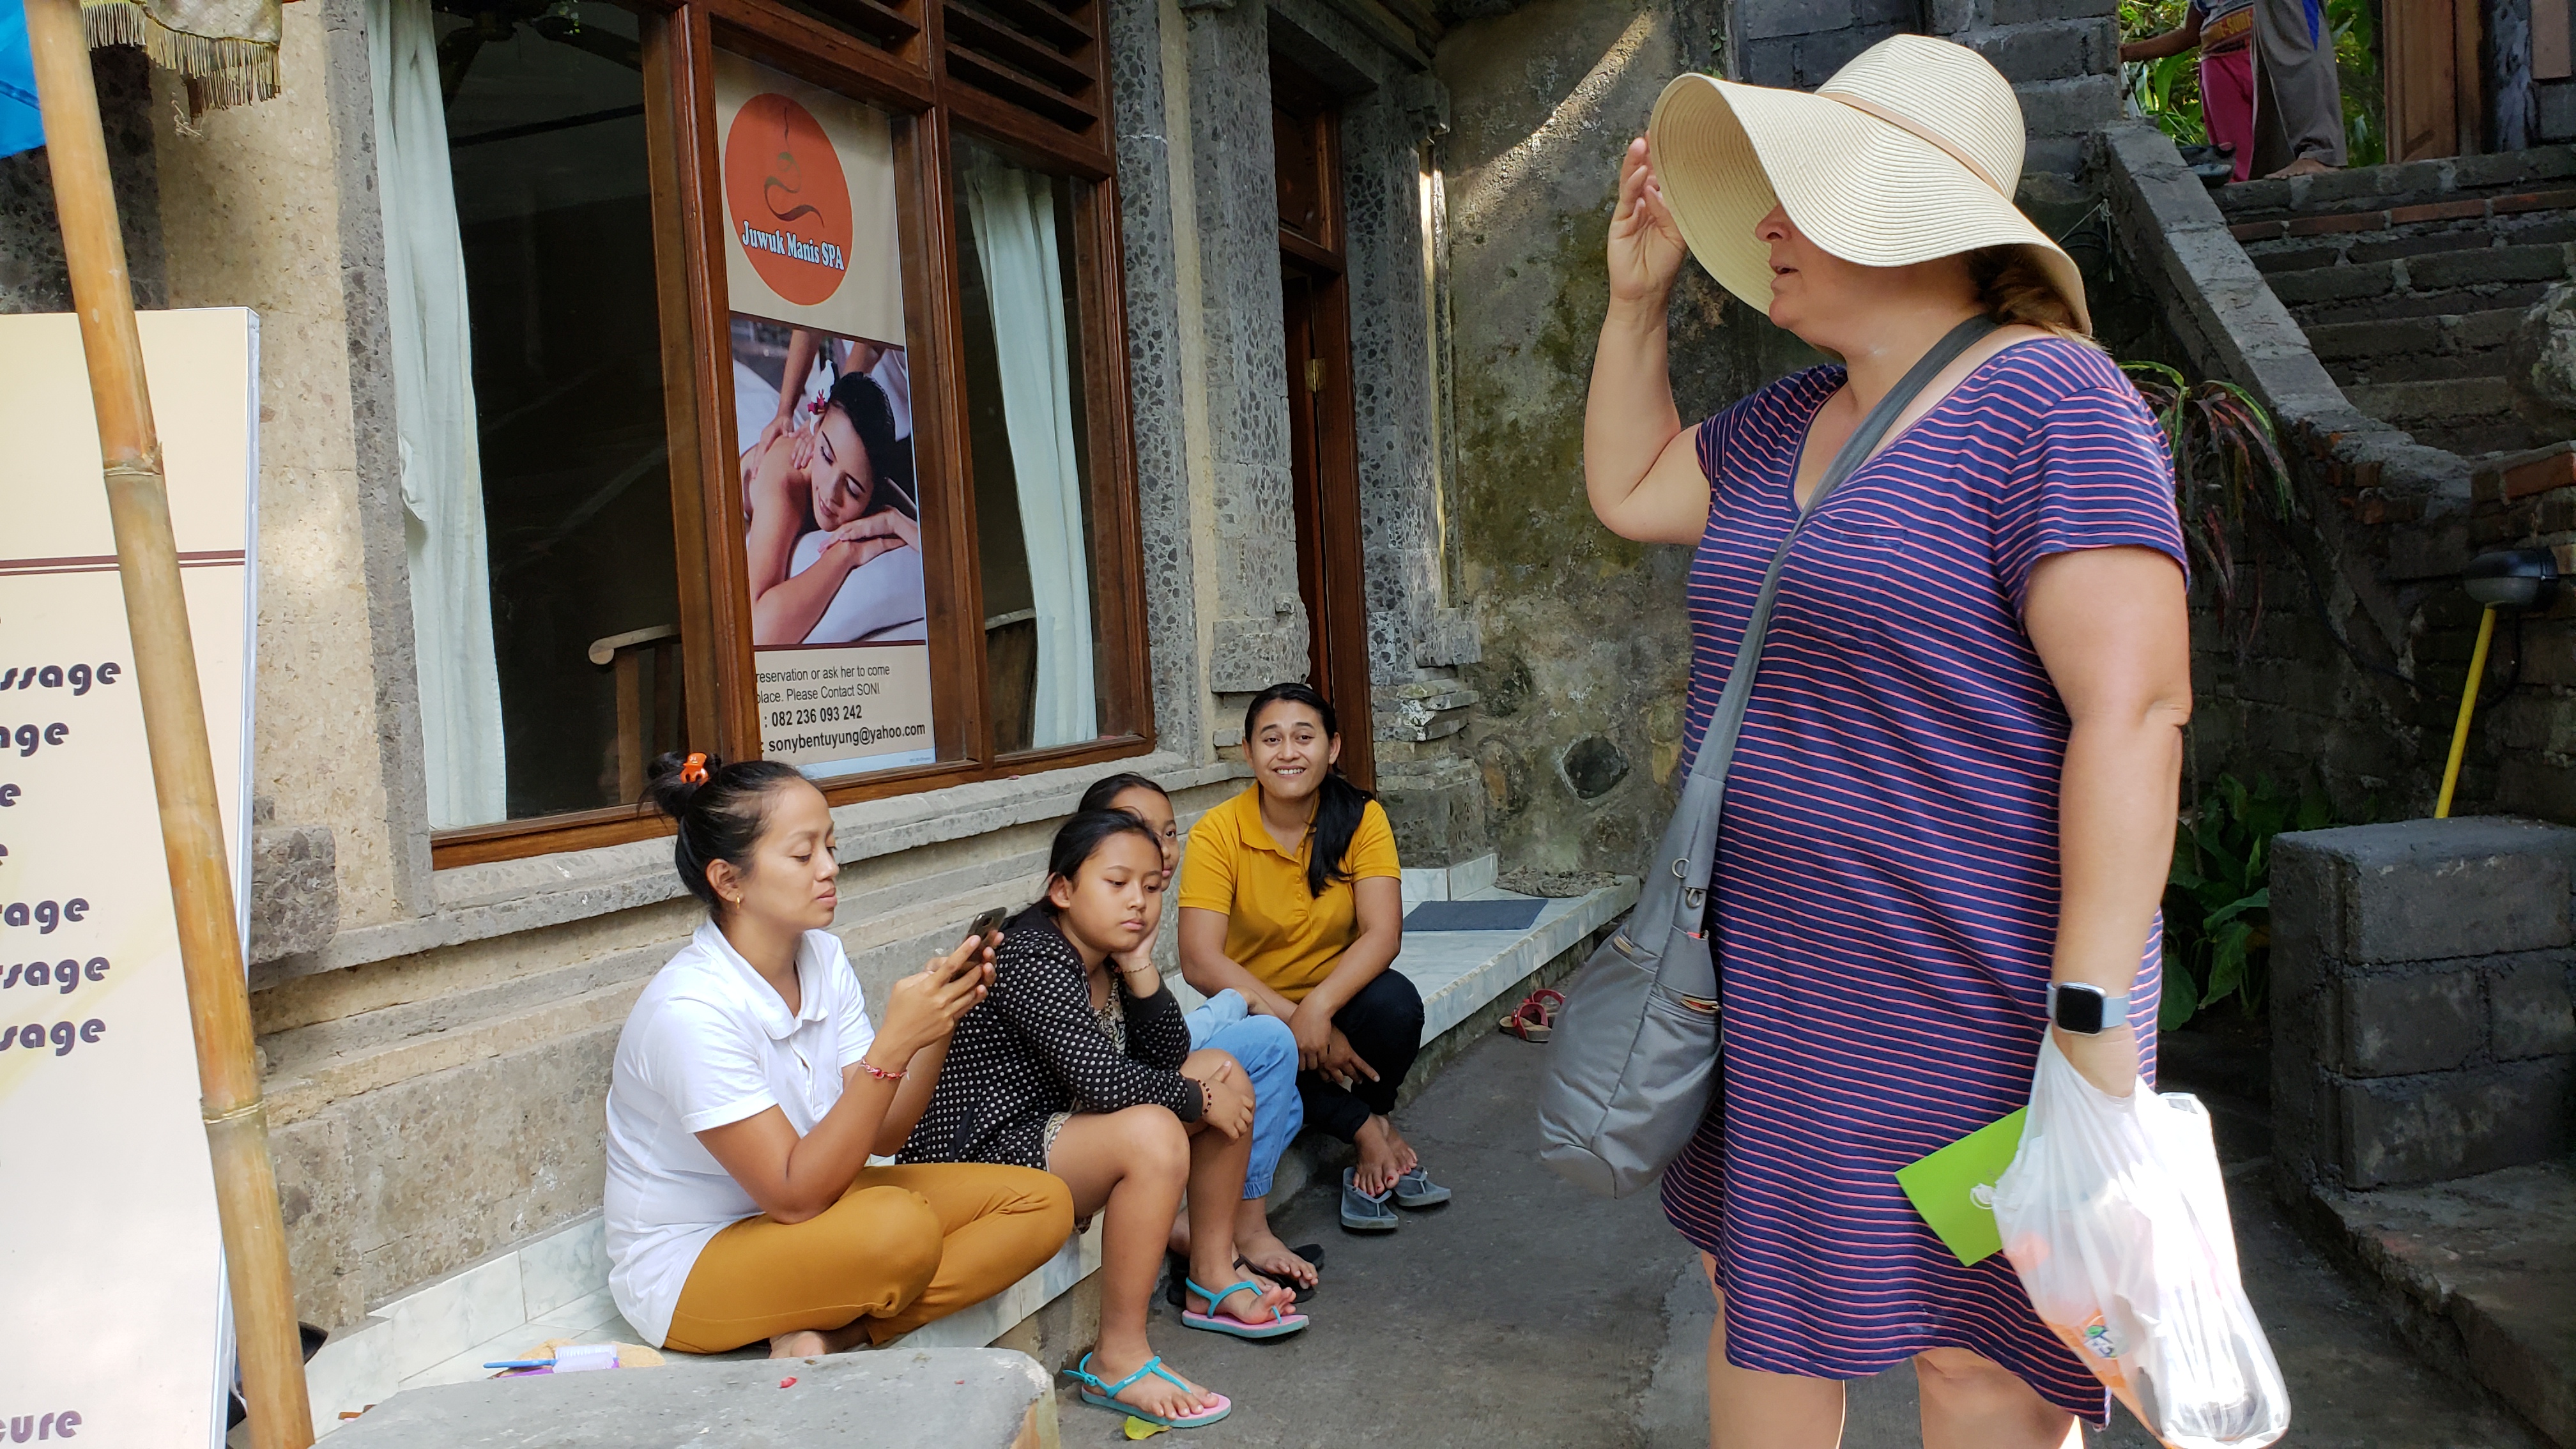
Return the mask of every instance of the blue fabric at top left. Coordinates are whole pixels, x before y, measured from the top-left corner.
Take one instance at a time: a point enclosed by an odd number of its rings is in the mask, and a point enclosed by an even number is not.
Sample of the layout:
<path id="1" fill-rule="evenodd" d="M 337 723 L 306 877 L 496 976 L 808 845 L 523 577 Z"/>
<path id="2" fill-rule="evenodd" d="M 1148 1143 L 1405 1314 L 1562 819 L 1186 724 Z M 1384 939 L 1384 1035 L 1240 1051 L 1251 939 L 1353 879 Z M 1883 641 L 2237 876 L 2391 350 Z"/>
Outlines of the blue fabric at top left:
<path id="1" fill-rule="evenodd" d="M 0 0 L 0 157 L 43 146 L 44 141 L 23 4 L 23 0 Z"/>

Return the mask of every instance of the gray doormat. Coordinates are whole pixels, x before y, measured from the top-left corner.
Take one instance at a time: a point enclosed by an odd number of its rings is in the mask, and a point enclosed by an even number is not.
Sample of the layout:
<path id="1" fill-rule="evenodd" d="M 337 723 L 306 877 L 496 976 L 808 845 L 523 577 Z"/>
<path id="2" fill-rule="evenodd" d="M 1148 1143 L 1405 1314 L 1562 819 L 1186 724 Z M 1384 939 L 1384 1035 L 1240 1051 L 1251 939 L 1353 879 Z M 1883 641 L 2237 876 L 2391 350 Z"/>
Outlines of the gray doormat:
<path id="1" fill-rule="evenodd" d="M 1519 932 L 1529 930 L 1548 903 L 1541 900 L 1470 900 L 1466 901 L 1429 901 L 1419 904 L 1404 918 L 1407 932 Z"/>

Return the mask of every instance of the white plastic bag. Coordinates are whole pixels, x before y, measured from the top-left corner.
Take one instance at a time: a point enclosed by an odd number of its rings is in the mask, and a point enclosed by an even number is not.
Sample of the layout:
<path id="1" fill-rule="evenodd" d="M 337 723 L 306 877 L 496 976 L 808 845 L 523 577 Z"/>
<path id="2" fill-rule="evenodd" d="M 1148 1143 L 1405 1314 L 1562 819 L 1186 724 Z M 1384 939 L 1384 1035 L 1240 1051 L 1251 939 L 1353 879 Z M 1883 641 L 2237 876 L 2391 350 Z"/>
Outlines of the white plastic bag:
<path id="1" fill-rule="evenodd" d="M 2108 1097 L 2083 1079 L 2049 1039 L 2039 1053 L 2027 1122 L 2015 1158 L 1994 1187 L 1993 1206 L 2003 1245 L 2039 1316 L 2162 1442 L 2174 1449 L 2256 1449 L 2282 1437 L 2290 1418 L 2286 1386 L 2241 1285 L 2233 1235 L 2207 1113 L 2191 1095 L 2157 1095 L 2141 1080 L 2127 1098 Z"/>

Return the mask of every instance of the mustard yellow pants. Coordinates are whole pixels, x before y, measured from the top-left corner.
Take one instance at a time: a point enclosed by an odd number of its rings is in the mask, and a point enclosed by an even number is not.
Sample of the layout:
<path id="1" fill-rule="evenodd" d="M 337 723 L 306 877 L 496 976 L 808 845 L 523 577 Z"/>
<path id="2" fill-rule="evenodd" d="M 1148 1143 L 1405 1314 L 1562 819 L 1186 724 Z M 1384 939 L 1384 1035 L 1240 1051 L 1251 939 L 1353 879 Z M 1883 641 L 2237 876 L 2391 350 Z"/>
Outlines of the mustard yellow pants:
<path id="1" fill-rule="evenodd" d="M 710 1239 L 688 1274 L 665 1341 L 668 1347 L 688 1353 L 719 1353 L 791 1331 L 835 1331 L 864 1318 L 871 1342 L 879 1344 L 1003 1291 L 1054 1256 L 1072 1231 L 1072 1204 L 1063 1180 L 1042 1171 L 987 1163 L 867 1167 L 831 1208 L 802 1223 L 786 1224 L 764 1215 L 733 1223 Z"/>

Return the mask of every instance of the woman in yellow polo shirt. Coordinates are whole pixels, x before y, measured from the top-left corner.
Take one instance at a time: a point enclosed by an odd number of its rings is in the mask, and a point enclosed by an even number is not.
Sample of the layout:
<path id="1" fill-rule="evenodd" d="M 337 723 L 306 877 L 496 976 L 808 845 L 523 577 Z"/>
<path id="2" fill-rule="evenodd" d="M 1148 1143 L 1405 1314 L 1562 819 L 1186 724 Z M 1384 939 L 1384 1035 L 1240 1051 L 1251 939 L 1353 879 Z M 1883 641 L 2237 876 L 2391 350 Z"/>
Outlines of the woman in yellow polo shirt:
<path id="1" fill-rule="evenodd" d="M 1284 1019 L 1296 1038 L 1300 1060 L 1299 1086 L 1306 1123 L 1356 1146 L 1359 1162 L 1343 1175 L 1342 1222 L 1353 1231 L 1390 1231 L 1398 1220 L 1387 1204 L 1423 1209 L 1450 1200 L 1450 1191 L 1433 1183 L 1390 1118 L 1397 1092 L 1419 1049 L 1424 1013 L 1417 988 L 1392 967 L 1402 936 L 1400 865 L 1384 807 L 1338 773 L 1340 741 L 1333 707 L 1305 683 L 1286 683 L 1261 692 L 1247 709 L 1244 746 L 1254 773 L 1254 786 L 1205 814 L 1192 830 L 1180 877 L 1180 949 L 1184 979 L 1205 995 L 1232 987 L 1257 1012 Z"/>

